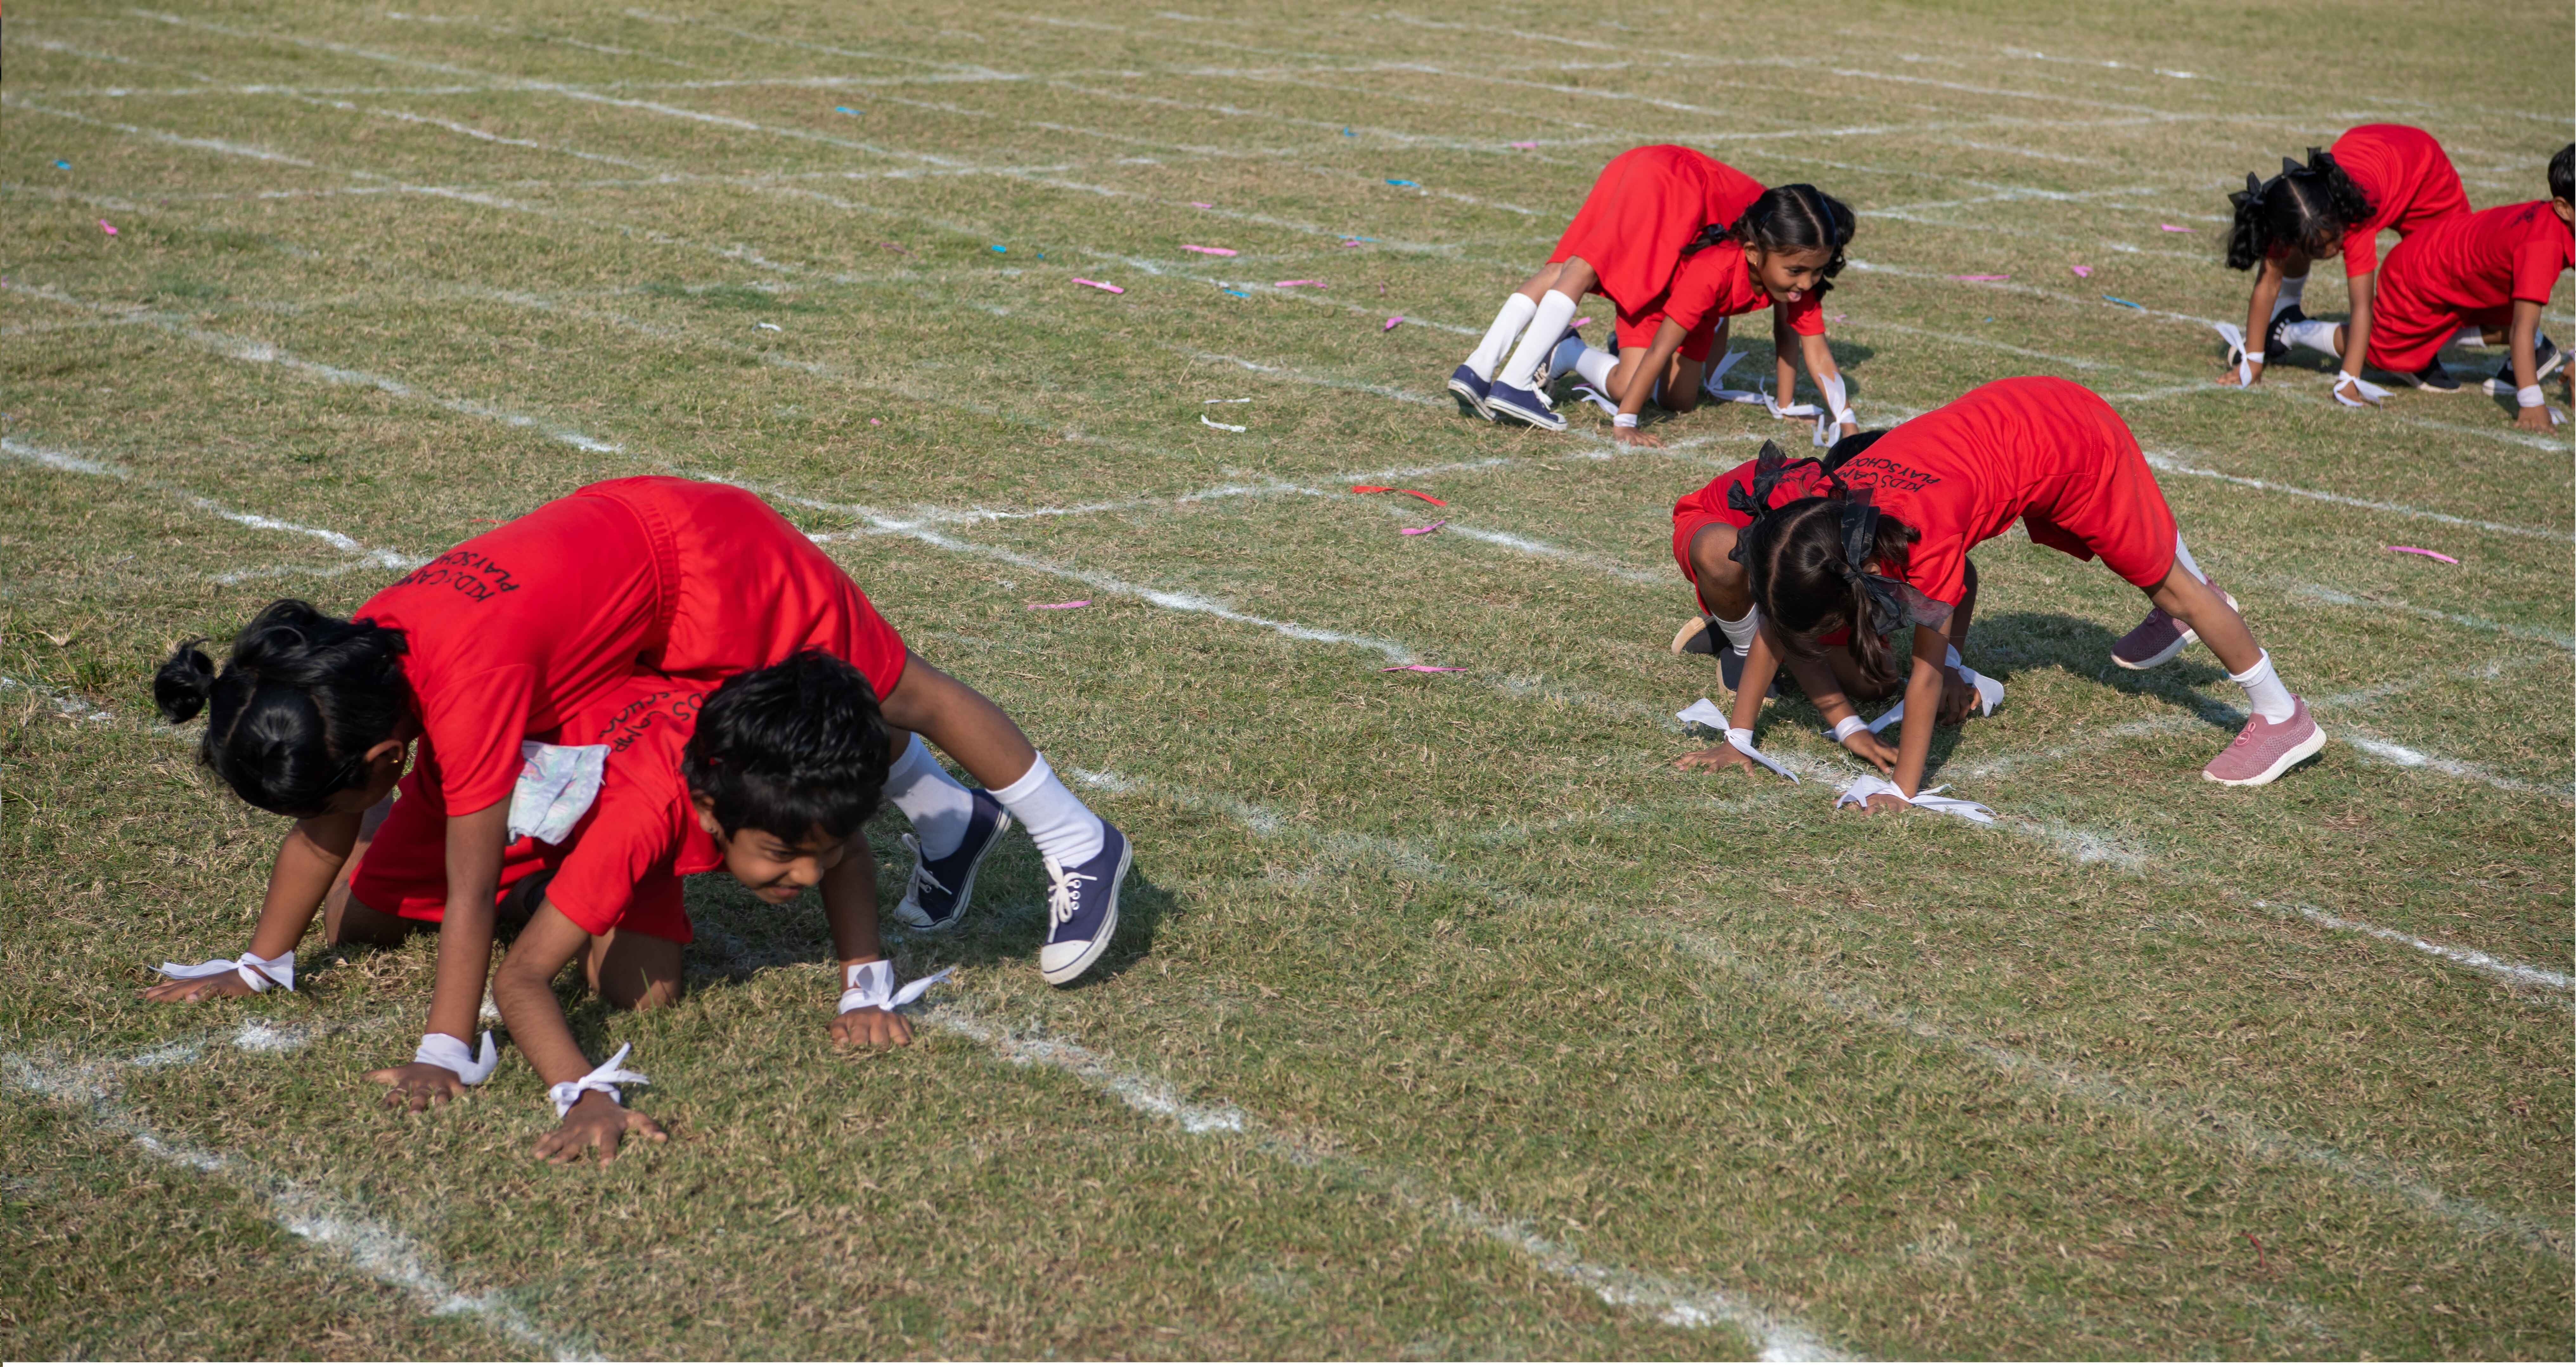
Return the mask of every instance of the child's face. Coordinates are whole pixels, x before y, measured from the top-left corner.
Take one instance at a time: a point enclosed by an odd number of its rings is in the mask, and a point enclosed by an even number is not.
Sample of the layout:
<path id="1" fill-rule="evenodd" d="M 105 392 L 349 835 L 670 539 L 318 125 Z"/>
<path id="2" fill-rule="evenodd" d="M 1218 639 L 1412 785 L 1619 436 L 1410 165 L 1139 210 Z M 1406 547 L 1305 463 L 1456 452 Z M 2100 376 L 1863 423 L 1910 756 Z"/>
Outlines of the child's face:
<path id="1" fill-rule="evenodd" d="M 727 870 L 764 902 L 782 905 L 816 884 L 847 855 L 848 843 L 814 831 L 804 841 L 792 843 L 773 833 L 748 826 L 738 829 L 729 840 L 710 812 L 700 809 L 701 823 L 724 853 Z"/>
<path id="2" fill-rule="evenodd" d="M 1746 259 L 1755 280 L 1776 303 L 1793 304 L 1803 299 L 1824 280 L 1823 273 L 1834 255 L 1829 249 L 1818 248 L 1795 252 L 1766 252 L 1748 248 Z"/>

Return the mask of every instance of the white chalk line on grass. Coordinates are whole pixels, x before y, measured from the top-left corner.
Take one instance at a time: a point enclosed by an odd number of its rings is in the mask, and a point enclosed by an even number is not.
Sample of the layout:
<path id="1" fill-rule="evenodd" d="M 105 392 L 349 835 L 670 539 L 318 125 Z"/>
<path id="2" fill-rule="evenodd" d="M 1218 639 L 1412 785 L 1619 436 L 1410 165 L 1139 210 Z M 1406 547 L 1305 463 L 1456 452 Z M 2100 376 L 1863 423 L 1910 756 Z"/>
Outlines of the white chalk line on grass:
<path id="1" fill-rule="evenodd" d="M 2145 453 L 2150 466 L 2160 472 L 2215 480 L 2265 492 L 2515 536 L 2576 542 L 2576 532 L 2473 519 L 2407 505 L 2314 490 L 2187 464 L 2169 452 L 2151 451 Z"/>
<path id="2" fill-rule="evenodd" d="M 0 689 L 15 689 L 24 691 L 50 706 L 61 715 L 69 719 L 97 722 L 110 722 L 116 719 L 112 713 L 97 708 L 86 701 L 40 685 L 28 683 L 5 675 L 0 675 Z"/>
<path id="3" fill-rule="evenodd" d="M 2394 613 L 2556 646 L 2563 650 L 2576 650 L 2576 636 L 2556 631 L 2497 622 L 2486 618 L 2415 606 L 2398 599 L 2384 597 L 2366 598 L 2324 586 L 2283 579 L 2259 581 L 2290 595 L 2332 606 Z"/>
<path id="4" fill-rule="evenodd" d="M 198 509 L 228 521 L 260 530 L 283 532 L 314 538 L 355 558 L 361 565 L 409 571 L 425 562 L 420 558 L 384 548 L 366 546 L 342 533 L 237 510 L 186 489 L 151 478 L 139 478 L 124 467 L 11 438 L 0 438 L 0 454 L 58 471 L 128 481 L 169 494 Z"/>
<path id="5" fill-rule="evenodd" d="M 2477 1232 L 2511 1232 L 2533 1250 L 2568 1257 L 2562 1233 L 2525 1219 L 2502 1215 L 2372 1160 L 2356 1159 L 2194 1100 L 2172 1101 L 2104 1074 L 2076 1072 L 1901 1011 L 1892 1011 L 1860 995 L 1784 980 L 1705 936 L 1676 932 L 1660 917 L 1619 917 L 1626 923 L 1698 950 L 1774 992 L 1819 1001 L 1841 1014 L 1884 1029 L 1910 1033 L 1984 1061 L 2011 1075 L 2033 1077 L 2068 1095 L 2134 1112 L 2189 1140 L 2222 1137 L 2261 1153 L 2314 1166 L 2368 1189 L 2400 1198 L 2433 1215 Z M 1223 814 L 1260 839 L 1292 839 L 1338 859 L 1375 859 L 1412 876 L 1435 880 L 1502 906 L 1530 907 L 1538 903 L 1521 892 L 1457 870 L 1402 841 L 1336 832 L 1227 795 L 1176 784 L 1076 769 L 1065 772 L 1078 783 L 1122 793 L 1141 793 L 1189 810 Z"/>
<path id="6" fill-rule="evenodd" d="M 2362 934 L 2400 944 L 2416 950 L 2519 985 L 2543 987 L 2563 991 L 2576 987 L 2576 980 L 2565 973 L 2508 962 L 2479 951 L 2426 940 L 2407 933 L 2332 914 L 2311 906 L 2257 900 L 2252 903 L 2256 908 L 2297 918 L 2329 929 Z"/>
<path id="7" fill-rule="evenodd" d="M 151 1068 L 192 1062 L 200 1053 L 198 1046 L 186 1042 L 150 1049 L 122 1063 L 48 1067 L 18 1054 L 0 1056 L 0 1068 L 18 1089 L 83 1104 L 99 1129 L 128 1138 L 148 1157 L 219 1179 L 262 1204 L 272 1223 L 381 1283 L 411 1293 L 429 1314 L 472 1317 L 486 1328 L 556 1361 L 594 1361 L 596 1356 L 582 1339 L 538 1324 L 505 1292 L 464 1293 L 438 1258 L 399 1227 L 373 1216 L 359 1203 L 277 1175 L 240 1156 L 206 1150 L 156 1131 L 116 1099 L 116 1075 L 125 1068 Z M 271 1031 L 257 1043 L 250 1038 L 264 1023 L 252 1022 L 237 1042 L 250 1049 L 279 1053 L 301 1048 L 316 1032 Z"/>
<path id="8" fill-rule="evenodd" d="M 1725 1326 L 1745 1334 L 1763 1361 L 1833 1361 L 1842 1358 L 1809 1328 L 1725 1291 L 1591 1261 L 1566 1243 L 1538 1236 L 1524 1219 L 1498 1215 L 1452 1196 L 1433 1194 L 1412 1175 L 1366 1163 L 1300 1141 L 1231 1104 L 1193 1104 L 1170 1081 L 1124 1064 L 1082 1045 L 1041 1032 L 1006 1030 L 951 1002 L 925 1013 L 926 1022 L 985 1046 L 1006 1063 L 1055 1068 L 1145 1114 L 1166 1119 L 1191 1135 L 1240 1135 L 1257 1147 L 1299 1167 L 1324 1171 L 1392 1197 L 1458 1230 L 1503 1245 L 1553 1276 L 1581 1287 L 1611 1306 L 1645 1311 L 1666 1325 L 1689 1329 Z"/>

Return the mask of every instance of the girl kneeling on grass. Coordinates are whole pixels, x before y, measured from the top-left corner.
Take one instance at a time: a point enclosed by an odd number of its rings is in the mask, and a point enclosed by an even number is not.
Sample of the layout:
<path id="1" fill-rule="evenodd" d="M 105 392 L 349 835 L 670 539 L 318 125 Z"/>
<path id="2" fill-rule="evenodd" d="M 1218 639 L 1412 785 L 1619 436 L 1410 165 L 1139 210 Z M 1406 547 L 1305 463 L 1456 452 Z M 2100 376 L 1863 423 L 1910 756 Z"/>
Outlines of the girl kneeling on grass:
<path id="1" fill-rule="evenodd" d="M 1562 431 L 1566 423 L 1544 396 L 1542 374 L 1578 373 L 1619 405 L 1614 431 L 1621 440 L 1655 444 L 1633 430 L 1649 398 L 1678 413 L 1698 403 L 1703 368 L 1730 316 L 1771 307 L 1783 398 L 1794 381 L 1790 336 L 1834 414 L 1851 423 L 1841 381 L 1824 341 L 1820 299 L 1839 270 L 1855 223 L 1847 207 L 1808 185 L 1764 189 L 1732 169 L 1688 148 L 1659 145 L 1625 152 L 1605 169 L 1548 265 L 1505 302 L 1483 340 L 1449 381 L 1463 413 Z M 1590 349 L 1568 327 L 1585 292 L 1601 293 L 1617 307 L 1613 350 Z"/>
<path id="2" fill-rule="evenodd" d="M 2334 393 L 2350 407 L 2366 401 L 2359 382 L 2377 306 L 2378 233 L 2386 228 L 2407 239 L 2436 223 L 2471 212 L 2459 176 L 2438 142 L 2421 128 L 2375 123 L 2348 130 L 2325 153 L 2311 147 L 2306 167 L 2284 157 L 2282 173 L 2265 182 L 2248 173 L 2246 189 L 2230 196 L 2234 217 L 2225 263 L 2234 270 L 2258 269 L 2244 334 L 2248 345 L 2230 360 L 2234 382 L 2250 386 L 2260 380 L 2267 359 L 2287 349 L 2280 329 L 2307 321 L 2301 306 L 2312 262 L 2341 256 L 2347 275 L 2350 315 L 2349 342 L 2337 351 L 2343 362 Z"/>
<path id="3" fill-rule="evenodd" d="M 155 680 L 156 700 L 173 723 L 209 710 L 200 758 L 248 803 L 297 819 L 274 864 L 250 950 L 241 960 L 164 966 L 177 980 L 147 990 L 150 1000 L 193 1000 L 294 986 L 293 951 L 327 897 L 327 942 L 387 943 L 436 923 L 441 947 L 428 1031 L 412 1063 L 370 1075 L 390 1086 L 386 1102 L 418 1109 L 455 1097 L 493 1065 L 467 1048 L 483 993 L 503 861 L 511 841 L 569 824 L 562 797 L 582 786 L 582 758 L 557 745 L 562 725 L 641 668 L 714 680 L 819 647 L 870 672 L 890 718 L 944 748 L 987 786 L 968 791 L 915 744 L 897 761 L 888 796 L 913 820 L 921 854 L 899 918 L 933 929 L 957 923 L 977 865 L 1010 817 L 1029 828 L 1055 883 L 1043 974 L 1064 983 L 1090 967 L 1112 932 L 1128 844 L 1071 795 L 1000 708 L 911 655 L 838 565 L 753 494 L 727 485 L 645 477 L 593 485 L 460 545 L 367 601 L 352 620 L 331 617 L 297 601 L 271 604 L 238 636 L 222 673 L 191 643 L 180 646 Z M 396 910 L 391 887 L 369 902 L 370 869 L 435 869 L 439 894 Z M 378 811 L 400 783 L 404 800 Z"/>
<path id="4" fill-rule="evenodd" d="M 738 675 L 716 688 L 638 676 L 626 697 L 615 697 L 598 733 L 613 746 L 596 806 L 564 844 L 533 851 L 513 900 L 534 908 L 494 978 L 492 994 L 516 1043 L 543 1078 L 561 1123 L 537 1142 L 537 1154 L 565 1163 L 595 1149 L 604 1164 L 629 1133 L 659 1142 L 665 1132 L 625 1101 L 616 1084 L 645 1080 L 624 1070 L 625 1049 L 594 1070 L 568 1026 L 552 985 L 557 972 L 579 957 L 593 989 L 619 1008 L 656 1008 L 682 995 L 682 948 L 693 936 L 681 900 L 680 875 L 724 869 L 770 905 L 782 905 L 817 886 L 840 966 L 841 993 L 829 1030 L 837 1044 L 881 1047 L 910 1043 L 910 1024 L 893 1009 L 928 985 L 927 979 L 899 993 L 878 939 L 875 864 L 861 829 L 878 805 L 890 760 L 913 743 L 887 727 L 865 674 L 828 654 L 808 651 L 775 666 Z"/>
<path id="5" fill-rule="evenodd" d="M 2252 715 L 2232 744 L 2203 770 L 2204 778 L 2231 785 L 2263 785 L 2322 748 L 2325 738 L 2303 701 L 2289 694 L 2233 604 L 2198 573 L 2135 438 L 2102 398 L 2069 381 L 2031 376 L 1993 382 L 1887 432 L 1835 472 L 1840 487 L 1767 510 L 1740 535 L 1737 548 L 1760 616 L 1730 720 L 1730 745 L 1683 757 L 1693 767 L 1745 766 L 1762 699 L 1782 658 L 1817 653 L 1816 636 L 1836 627 L 1850 628 L 1850 651 L 1864 679 L 1890 684 L 1901 675 L 1884 634 L 1912 625 L 1900 744 L 1891 751 L 1850 715 L 1835 719 L 1838 738 L 1895 780 L 1862 779 L 1854 793 L 1868 810 L 1893 810 L 1917 803 L 1939 709 L 1953 678 L 1945 658 L 1964 642 L 1968 549 L 2022 521 L 2033 541 L 2105 564 L 2144 591 L 2158 611 L 2207 643 L 2248 695 Z"/>

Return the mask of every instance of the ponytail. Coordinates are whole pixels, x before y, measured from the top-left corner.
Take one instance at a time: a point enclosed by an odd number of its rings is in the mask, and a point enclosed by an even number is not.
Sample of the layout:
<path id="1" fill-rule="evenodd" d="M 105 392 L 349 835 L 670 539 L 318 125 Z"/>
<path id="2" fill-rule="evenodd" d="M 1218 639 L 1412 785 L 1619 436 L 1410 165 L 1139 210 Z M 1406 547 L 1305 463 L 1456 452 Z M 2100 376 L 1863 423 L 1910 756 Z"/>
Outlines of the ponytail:
<path id="1" fill-rule="evenodd" d="M 2267 182 L 2248 172 L 2244 189 L 2230 194 L 2232 217 L 2225 260 L 2231 269 L 2248 270 L 2266 258 L 2295 249 L 2313 258 L 2326 255 L 2353 226 L 2366 222 L 2374 211 L 2368 197 L 2344 172 L 2331 153 L 2310 147 L 2307 166 L 2284 157 L 2281 172 Z"/>
<path id="2" fill-rule="evenodd" d="M 1754 602 L 1794 642 L 1841 627 L 1849 627 L 1849 646 L 1862 680 L 1876 690 L 1892 689 L 1901 681 L 1910 649 L 1901 655 L 1890 647 L 1885 633 L 1901 623 L 1889 620 L 1886 598 L 1891 592 L 1881 568 L 1901 574 L 1919 532 L 1892 518 L 1871 513 L 1852 518 L 1855 503 L 1867 503 L 1869 489 L 1793 501 L 1747 528 L 1740 538 Z M 1857 566 L 1847 554 L 1846 524 L 1860 521 L 1865 549 Z M 1909 592 L 1901 595 L 1910 604 L 1920 597 Z"/>
<path id="3" fill-rule="evenodd" d="M 199 758 L 246 802 L 272 812 L 300 817 L 322 811 L 337 792 L 365 786 L 367 750 L 391 738 L 412 710 L 400 663 L 406 645 L 401 631 L 332 617 L 298 600 L 280 600 L 263 609 L 235 638 L 221 673 L 195 639 L 178 645 L 152 680 L 156 707 L 172 725 L 208 713 Z"/>
<path id="4" fill-rule="evenodd" d="M 1830 250 L 1831 257 L 1814 292 L 1820 295 L 1831 289 L 1831 281 L 1845 265 L 1845 250 L 1857 226 L 1849 206 L 1806 183 L 1775 186 L 1758 197 L 1732 225 L 1707 224 L 1682 251 L 1684 257 L 1727 240 L 1768 253 Z"/>

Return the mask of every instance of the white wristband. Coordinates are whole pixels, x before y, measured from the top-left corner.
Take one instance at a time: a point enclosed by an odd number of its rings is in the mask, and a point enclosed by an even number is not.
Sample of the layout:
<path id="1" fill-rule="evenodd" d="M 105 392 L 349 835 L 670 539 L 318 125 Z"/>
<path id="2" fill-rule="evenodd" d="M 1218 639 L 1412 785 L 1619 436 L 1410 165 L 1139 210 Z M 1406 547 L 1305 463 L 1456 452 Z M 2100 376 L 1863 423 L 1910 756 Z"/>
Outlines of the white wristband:
<path id="1" fill-rule="evenodd" d="M 616 1083 L 645 1083 L 650 1080 L 643 1074 L 625 1070 L 621 1066 L 632 1049 L 631 1043 L 622 1045 L 610 1060 L 576 1080 L 552 1085 L 548 1090 L 549 1099 L 553 1102 L 559 1118 L 566 1114 L 585 1092 L 596 1091 L 607 1094 L 613 1102 L 622 1106 L 622 1095 Z"/>
<path id="2" fill-rule="evenodd" d="M 2258 351 L 2245 351 L 2241 353 L 2244 360 L 2253 364 L 2257 365 L 2266 364 L 2266 356 L 2264 352 Z"/>
<path id="3" fill-rule="evenodd" d="M 1639 426 L 1639 415 L 1631 413 L 1622 412 L 1614 415 L 1613 419 L 1614 427 L 1625 429 L 1633 429 Z"/>
<path id="4" fill-rule="evenodd" d="M 2546 403 L 2545 392 L 2540 385 L 2520 386 L 2515 393 L 2518 406 L 2525 409 L 2545 407 Z"/>
<path id="5" fill-rule="evenodd" d="M 216 959 L 191 965 L 163 962 L 159 971 L 167 977 L 184 980 L 219 976 L 232 972 L 255 993 L 264 992 L 271 984 L 294 991 L 294 951 L 272 958 L 263 958 L 247 951 L 238 960 Z"/>
<path id="6" fill-rule="evenodd" d="M 896 988 L 892 963 L 888 959 L 845 965 L 845 986 L 836 1008 L 836 1015 L 870 1007 L 891 1011 L 918 999 L 934 985 L 946 979 L 956 970 L 952 967 Z"/>
<path id="7" fill-rule="evenodd" d="M 1854 733 L 1869 730 L 1868 724 L 1855 714 L 1846 717 L 1835 723 L 1832 729 L 1833 739 L 1838 742 L 1846 741 Z"/>
<path id="8" fill-rule="evenodd" d="M 492 1034 L 487 1030 L 482 1033 L 479 1058 L 460 1038 L 442 1033 L 425 1034 L 415 1052 L 414 1062 L 445 1069 L 456 1074 L 463 1083 L 470 1086 L 483 1084 L 497 1067 L 498 1057 Z"/>

